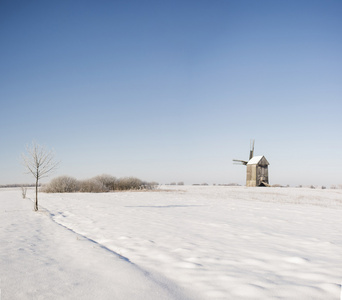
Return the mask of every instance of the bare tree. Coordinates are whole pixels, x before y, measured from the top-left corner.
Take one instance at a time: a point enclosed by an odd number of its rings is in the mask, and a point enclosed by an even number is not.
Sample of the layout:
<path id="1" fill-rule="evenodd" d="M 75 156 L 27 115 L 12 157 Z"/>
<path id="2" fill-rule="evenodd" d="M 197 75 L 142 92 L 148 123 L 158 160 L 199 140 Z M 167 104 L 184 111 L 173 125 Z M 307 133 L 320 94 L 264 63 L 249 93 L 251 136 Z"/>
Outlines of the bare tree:
<path id="1" fill-rule="evenodd" d="M 28 187 L 21 186 L 22 196 L 24 200 L 26 198 L 27 188 Z"/>
<path id="2" fill-rule="evenodd" d="M 26 154 L 22 154 L 23 165 L 25 166 L 28 171 L 27 173 L 33 175 L 35 179 L 35 193 L 36 191 L 34 210 L 37 211 L 38 209 L 38 192 L 39 180 L 47 176 L 56 169 L 59 163 L 55 161 L 54 152 L 45 148 L 45 147 L 40 145 L 33 141 L 31 145 L 26 146 Z"/>

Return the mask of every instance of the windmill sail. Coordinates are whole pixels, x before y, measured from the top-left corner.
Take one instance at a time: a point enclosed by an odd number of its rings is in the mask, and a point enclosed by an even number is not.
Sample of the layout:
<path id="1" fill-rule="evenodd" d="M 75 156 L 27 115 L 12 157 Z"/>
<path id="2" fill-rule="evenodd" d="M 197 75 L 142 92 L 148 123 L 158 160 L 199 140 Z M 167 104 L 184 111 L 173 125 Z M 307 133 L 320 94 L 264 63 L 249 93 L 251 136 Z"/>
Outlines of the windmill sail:
<path id="1" fill-rule="evenodd" d="M 254 146 L 255 140 L 254 139 L 250 141 L 250 151 L 249 160 L 253 158 L 254 154 Z"/>
<path id="2" fill-rule="evenodd" d="M 243 160 L 240 160 L 234 159 L 232 160 L 236 163 L 234 164 L 247 165 L 248 162 Z"/>

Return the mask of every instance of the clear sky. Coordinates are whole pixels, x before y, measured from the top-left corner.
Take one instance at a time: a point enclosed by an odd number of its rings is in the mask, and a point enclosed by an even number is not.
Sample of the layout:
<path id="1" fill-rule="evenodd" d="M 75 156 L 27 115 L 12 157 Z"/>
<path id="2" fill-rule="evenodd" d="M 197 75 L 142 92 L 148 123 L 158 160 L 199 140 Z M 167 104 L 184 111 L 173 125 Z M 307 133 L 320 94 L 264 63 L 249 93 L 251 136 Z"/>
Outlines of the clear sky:
<path id="1" fill-rule="evenodd" d="M 255 138 L 255 155 L 265 155 L 269 162 L 270 184 L 321 185 L 342 184 L 342 0 L 332 0 L 274 0 L 146 1 L 142 0 L 132 1 L 32 1 L 0 0 L 0 6 L 0 169 L 0 184 L 33 182 L 20 163 L 20 156 L 25 150 L 25 145 L 34 140 L 56 151 L 56 159 L 62 162 L 54 176 L 69 175 L 82 179 L 105 173 L 119 177 L 132 176 L 164 183 L 183 181 L 187 183 L 245 183 L 245 167 L 234 165 L 231 159 L 248 159 L 250 139 Z"/>

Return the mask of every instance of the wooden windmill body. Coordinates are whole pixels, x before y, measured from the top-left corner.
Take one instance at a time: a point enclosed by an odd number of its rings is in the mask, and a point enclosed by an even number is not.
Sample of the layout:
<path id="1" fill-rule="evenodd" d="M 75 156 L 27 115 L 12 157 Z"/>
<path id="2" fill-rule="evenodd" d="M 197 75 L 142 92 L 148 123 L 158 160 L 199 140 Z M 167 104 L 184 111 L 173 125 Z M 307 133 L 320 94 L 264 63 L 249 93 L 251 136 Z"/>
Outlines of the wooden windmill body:
<path id="1" fill-rule="evenodd" d="M 265 186 L 269 186 L 268 167 L 269 163 L 265 157 L 263 156 L 254 156 L 254 140 L 252 140 L 250 146 L 250 152 L 249 159 L 248 161 L 240 160 L 235 160 L 235 159 L 232 161 L 239 163 L 237 164 L 245 165 L 247 166 L 246 185 L 248 187 Z"/>

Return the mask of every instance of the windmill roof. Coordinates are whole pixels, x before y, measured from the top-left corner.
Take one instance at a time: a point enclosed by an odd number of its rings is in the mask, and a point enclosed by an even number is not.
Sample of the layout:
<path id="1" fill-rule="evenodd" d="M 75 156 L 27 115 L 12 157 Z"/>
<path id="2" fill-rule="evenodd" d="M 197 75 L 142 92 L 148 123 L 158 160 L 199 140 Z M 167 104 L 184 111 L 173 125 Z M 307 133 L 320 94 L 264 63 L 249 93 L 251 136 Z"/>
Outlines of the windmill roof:
<path id="1" fill-rule="evenodd" d="M 268 162 L 264 156 L 255 156 L 249 160 L 247 164 L 247 165 L 258 164 L 259 164 L 262 159 L 264 158 L 265 162 L 268 166 L 269 163 Z"/>

